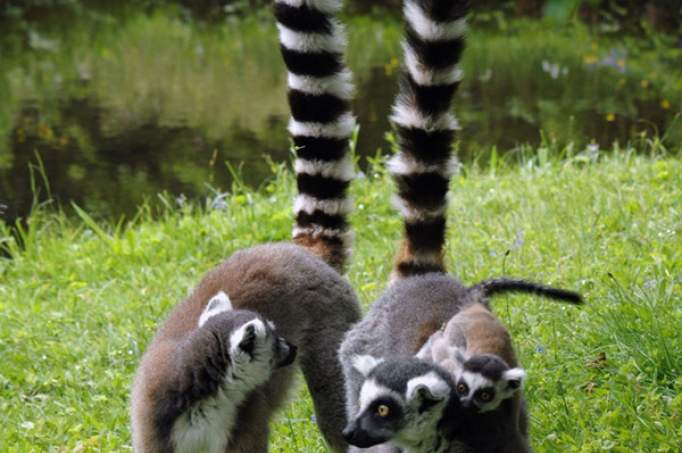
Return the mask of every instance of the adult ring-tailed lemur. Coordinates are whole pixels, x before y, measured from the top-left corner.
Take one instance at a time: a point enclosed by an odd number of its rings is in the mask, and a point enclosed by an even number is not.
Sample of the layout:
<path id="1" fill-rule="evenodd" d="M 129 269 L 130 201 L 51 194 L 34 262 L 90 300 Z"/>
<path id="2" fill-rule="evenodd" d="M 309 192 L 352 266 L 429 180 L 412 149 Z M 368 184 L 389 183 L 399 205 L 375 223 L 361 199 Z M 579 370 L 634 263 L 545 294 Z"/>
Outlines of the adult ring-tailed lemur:
<path id="1" fill-rule="evenodd" d="M 356 295 L 341 273 L 345 267 L 350 246 L 347 216 L 352 207 L 346 191 L 354 173 L 347 147 L 355 124 L 349 105 L 352 89 L 350 74 L 342 61 L 346 42 L 343 30 L 333 16 L 341 8 L 341 0 L 277 0 L 274 5 L 283 55 L 288 71 L 289 99 L 292 117 L 288 127 L 298 154 L 295 164 L 298 193 L 294 205 L 296 218 L 292 244 L 265 244 L 237 252 L 206 275 L 186 300 L 178 304 L 161 326 L 140 362 L 132 390 L 131 411 L 134 450 L 139 453 L 160 452 L 267 452 L 269 423 L 275 411 L 282 406 L 292 382 L 294 370 L 289 365 L 296 355 L 314 402 L 318 426 L 329 446 L 337 452 L 347 449 L 341 434 L 346 423 L 342 369 L 336 355 L 343 336 L 360 315 Z"/>
<path id="2" fill-rule="evenodd" d="M 447 191 L 453 167 L 452 142 L 458 124 L 449 110 L 461 76 L 458 65 L 464 46 L 465 18 L 469 5 L 468 0 L 405 0 L 406 37 L 403 44 L 404 62 L 399 90 L 393 109 L 392 121 L 397 135 L 399 152 L 387 163 L 397 185 L 395 203 L 404 220 L 403 241 L 395 262 L 392 283 L 372 306 L 363 320 L 354 326 L 343 341 L 339 354 L 345 373 L 348 424 L 343 435 L 350 444 L 376 452 L 454 452 L 458 451 L 519 453 L 530 451 L 525 403 L 518 388 L 523 375 L 513 355 L 506 353 L 512 342 L 505 329 L 496 329 L 479 336 L 470 320 L 476 318 L 479 326 L 496 325 L 488 318 L 476 317 L 473 308 L 482 309 L 492 317 L 488 303 L 491 295 L 511 291 L 533 293 L 570 302 L 580 302 L 580 296 L 572 292 L 515 279 L 493 279 L 468 287 L 446 273 L 443 257 L 446 228 Z M 457 335 L 439 334 L 438 341 L 424 344 L 452 318 L 456 326 L 468 326 Z M 456 355 L 464 364 L 455 369 L 448 366 Z M 484 342 L 498 339 L 500 347 L 487 347 Z M 496 398 L 490 392 L 492 387 L 503 393 Z M 453 318 L 461 311 L 466 311 L 467 317 Z"/>

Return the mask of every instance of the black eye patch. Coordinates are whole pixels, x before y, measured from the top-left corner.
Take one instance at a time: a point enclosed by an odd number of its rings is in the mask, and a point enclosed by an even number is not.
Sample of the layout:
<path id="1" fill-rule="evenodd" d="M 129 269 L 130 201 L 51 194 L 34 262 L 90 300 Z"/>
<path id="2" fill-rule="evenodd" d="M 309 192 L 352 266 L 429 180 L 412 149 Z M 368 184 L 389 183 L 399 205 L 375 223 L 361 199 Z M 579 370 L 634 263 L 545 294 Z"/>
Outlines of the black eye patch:
<path id="1" fill-rule="evenodd" d="M 379 398 L 373 402 L 370 406 L 368 410 L 377 418 L 387 420 L 394 420 L 398 418 L 402 417 L 403 412 L 401 406 L 395 402 L 392 398 Z"/>
<path id="2" fill-rule="evenodd" d="M 509 380 L 507 386 L 511 389 L 515 389 L 513 390 L 520 388 L 521 384 L 521 381 L 516 379 L 512 379 L 514 380 Z"/>
<path id="3" fill-rule="evenodd" d="M 474 394 L 474 398 L 475 398 L 479 401 L 485 402 L 489 402 L 493 400 L 495 397 L 495 392 L 494 388 L 490 387 L 486 387 L 488 388 L 482 388 L 477 390 Z"/>
<path id="4" fill-rule="evenodd" d="M 456 392 L 457 390 L 458 395 L 463 396 L 468 394 L 469 392 L 469 388 L 467 384 L 462 380 L 460 380 L 456 387 Z"/>

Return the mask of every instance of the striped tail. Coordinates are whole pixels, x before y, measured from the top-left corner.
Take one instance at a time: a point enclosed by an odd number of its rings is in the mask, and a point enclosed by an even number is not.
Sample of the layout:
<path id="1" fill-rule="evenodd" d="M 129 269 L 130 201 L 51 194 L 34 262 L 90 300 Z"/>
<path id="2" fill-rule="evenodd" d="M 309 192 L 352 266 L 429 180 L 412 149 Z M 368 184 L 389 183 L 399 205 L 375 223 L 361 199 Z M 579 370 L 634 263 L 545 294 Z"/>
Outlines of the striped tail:
<path id="1" fill-rule="evenodd" d="M 404 63 L 398 95 L 394 104 L 391 118 L 397 134 L 399 150 L 388 162 L 388 168 L 397 183 L 397 193 L 393 200 L 404 219 L 404 239 L 395 262 L 394 279 L 431 272 L 445 272 L 443 257 L 446 227 L 447 196 L 450 177 L 456 167 L 456 159 L 451 150 L 455 132 L 460 126 L 450 111 L 453 97 L 460 83 L 461 75 L 458 64 L 464 48 L 465 17 L 469 7 L 468 0 L 405 0 L 406 38 L 403 44 Z"/>
<path id="2" fill-rule="evenodd" d="M 504 278 L 496 278 L 482 281 L 468 289 L 473 292 L 481 292 L 486 299 L 496 295 L 508 292 L 529 293 L 557 300 L 575 304 L 583 304 L 582 296 L 577 292 L 520 279 Z"/>
<path id="3" fill-rule="evenodd" d="M 294 206 L 296 218 L 293 236 L 296 243 L 309 249 L 338 270 L 343 271 L 349 254 L 351 238 L 347 216 L 353 205 L 346 192 L 354 173 L 352 159 L 347 149 L 356 123 L 349 106 L 353 91 L 352 77 L 343 60 L 346 43 L 344 29 L 333 16 L 342 8 L 342 0 L 276 0 L 274 9 L 278 25 L 282 56 L 288 70 L 289 103 L 292 113 L 289 128 L 297 154 L 295 165 L 298 193 Z"/>

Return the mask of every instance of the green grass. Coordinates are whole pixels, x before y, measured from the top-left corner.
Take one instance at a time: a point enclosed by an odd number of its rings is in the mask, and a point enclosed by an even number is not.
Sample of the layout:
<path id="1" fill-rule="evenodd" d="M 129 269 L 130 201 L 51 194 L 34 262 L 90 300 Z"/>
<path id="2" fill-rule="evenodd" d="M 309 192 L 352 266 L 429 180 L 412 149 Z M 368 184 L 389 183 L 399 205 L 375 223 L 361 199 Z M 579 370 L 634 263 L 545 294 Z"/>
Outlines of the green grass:
<path id="1" fill-rule="evenodd" d="M 644 157 L 621 151 L 607 156 L 578 156 L 546 162 L 543 151 L 525 158 L 525 164 L 516 167 L 496 160 L 487 168 L 467 167 L 452 183 L 448 261 L 453 272 L 468 283 L 498 275 L 520 276 L 581 290 L 588 302 L 582 310 L 539 299 L 499 298 L 495 310 L 511 330 L 529 377 L 526 392 L 531 410 L 533 441 L 537 451 L 679 451 L 682 446 L 682 239 L 682 161 L 664 156 Z M 291 226 L 292 176 L 282 167 L 276 167 L 276 176 L 255 193 L 235 185 L 224 212 L 193 205 L 170 209 L 159 219 L 151 221 L 144 210 L 130 226 L 115 228 L 94 223 L 83 211 L 77 221 L 37 209 L 23 233 L 24 247 L 20 249 L 6 228 L 0 232 L 0 239 L 14 258 L 0 261 L 0 451 L 115 451 L 131 449 L 127 412 L 129 385 L 138 361 L 158 325 L 174 304 L 182 299 L 207 270 L 237 249 L 269 241 L 286 240 Z M 354 183 L 356 246 L 349 277 L 366 307 L 384 289 L 400 229 L 398 217 L 389 206 L 390 182 L 379 170 Z M 313 421 L 310 401 L 302 388 L 282 414 L 272 436 L 272 451 L 325 451 Z"/>

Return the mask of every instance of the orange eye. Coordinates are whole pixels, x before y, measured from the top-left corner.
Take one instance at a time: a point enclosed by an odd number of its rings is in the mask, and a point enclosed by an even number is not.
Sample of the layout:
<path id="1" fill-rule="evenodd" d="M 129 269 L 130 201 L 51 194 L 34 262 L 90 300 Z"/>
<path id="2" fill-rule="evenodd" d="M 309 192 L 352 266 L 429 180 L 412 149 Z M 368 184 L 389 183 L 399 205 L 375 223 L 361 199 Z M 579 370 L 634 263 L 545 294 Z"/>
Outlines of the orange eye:
<path id="1" fill-rule="evenodd" d="M 377 406 L 377 414 L 381 417 L 385 417 L 389 415 L 390 411 L 389 407 L 386 405 L 382 405 L 384 404 Z"/>
<path id="2" fill-rule="evenodd" d="M 463 394 L 467 394 L 469 389 L 467 385 L 463 383 L 459 383 L 457 386 L 456 391 L 457 389 L 458 394 L 463 395 Z"/>

